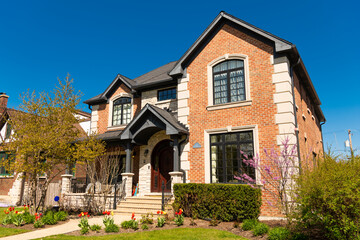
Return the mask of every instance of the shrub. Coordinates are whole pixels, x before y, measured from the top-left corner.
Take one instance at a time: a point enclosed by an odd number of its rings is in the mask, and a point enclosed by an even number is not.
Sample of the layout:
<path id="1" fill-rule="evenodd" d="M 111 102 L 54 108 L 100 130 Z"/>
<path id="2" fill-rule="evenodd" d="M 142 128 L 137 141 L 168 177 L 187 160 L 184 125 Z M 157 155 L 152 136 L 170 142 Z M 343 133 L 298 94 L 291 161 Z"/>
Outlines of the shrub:
<path id="1" fill-rule="evenodd" d="M 269 232 L 269 226 L 264 223 L 260 223 L 262 222 L 256 224 L 253 230 L 253 234 L 254 236 L 258 236 L 263 235 Z"/>
<path id="2" fill-rule="evenodd" d="M 90 226 L 90 229 L 93 231 L 99 232 L 101 230 L 101 226 L 97 224 L 94 224 Z"/>
<path id="3" fill-rule="evenodd" d="M 228 221 L 258 218 L 260 213 L 261 199 L 261 189 L 253 188 L 247 185 L 229 184 L 206 184 L 188 183 L 186 184 L 174 184 L 174 192 L 175 200 L 173 204 L 174 209 L 183 209 L 185 216 L 193 217 L 195 216 L 203 219 L 208 218 L 215 218 L 222 221 Z"/>
<path id="4" fill-rule="evenodd" d="M 209 225 L 212 226 L 219 226 L 217 225 L 221 222 L 216 219 L 213 219 L 211 220 Z"/>
<path id="5" fill-rule="evenodd" d="M 254 219 L 247 219 L 245 220 L 244 220 L 242 224 L 242 228 L 244 231 L 248 231 L 254 229 L 255 226 L 257 225 L 258 221 Z"/>
<path id="6" fill-rule="evenodd" d="M 105 232 L 109 233 L 110 232 L 119 232 L 119 226 L 115 224 L 112 223 L 108 225 L 105 227 Z"/>
<path id="7" fill-rule="evenodd" d="M 141 230 L 148 230 L 149 228 L 147 224 L 142 224 L 141 228 L 143 229 Z"/>
<path id="8" fill-rule="evenodd" d="M 307 236 L 303 233 L 293 233 L 290 239 L 293 240 L 307 240 L 310 238 Z"/>
<path id="9" fill-rule="evenodd" d="M 140 222 L 142 224 L 153 224 L 153 214 L 151 213 L 147 213 L 146 215 L 142 215 L 142 219 L 141 217 Z"/>
<path id="10" fill-rule="evenodd" d="M 299 207 L 297 218 L 300 227 L 308 228 L 314 226 L 320 229 L 324 229 L 328 238 L 333 239 L 356 239 L 360 238 L 360 194 L 359 189 L 360 183 L 360 179 L 358 175 L 360 171 L 360 157 L 354 157 L 350 159 L 341 159 L 325 154 L 323 158 L 318 160 L 317 165 L 312 169 L 304 169 L 297 182 L 298 188 L 296 194 L 296 200 Z"/>
<path id="11" fill-rule="evenodd" d="M 47 211 L 45 215 L 43 216 L 42 220 L 44 224 L 48 225 L 52 225 L 57 224 L 58 221 L 55 218 L 54 212 L 52 211 Z"/>
<path id="12" fill-rule="evenodd" d="M 67 219 L 68 215 L 65 211 L 58 211 L 60 212 L 56 212 L 54 215 L 54 218 L 58 221 L 65 221 Z"/>
<path id="13" fill-rule="evenodd" d="M 286 228 L 281 227 L 277 227 L 270 230 L 269 233 L 268 239 L 271 240 L 288 240 L 290 237 L 290 231 Z"/>

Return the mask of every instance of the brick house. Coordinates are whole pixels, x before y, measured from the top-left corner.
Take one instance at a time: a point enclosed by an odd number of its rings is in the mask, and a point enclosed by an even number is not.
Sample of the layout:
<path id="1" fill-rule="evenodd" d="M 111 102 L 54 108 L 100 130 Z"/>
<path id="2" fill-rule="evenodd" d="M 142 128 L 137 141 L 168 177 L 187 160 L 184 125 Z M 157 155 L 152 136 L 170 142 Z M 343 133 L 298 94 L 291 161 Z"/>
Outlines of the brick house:
<path id="1" fill-rule="evenodd" d="M 243 164 L 240 151 L 253 155 L 258 152 L 262 157 L 264 148 L 279 148 L 283 140 L 288 138 L 291 144 L 297 144 L 300 163 L 310 156 L 315 156 L 323 151 L 321 125 L 326 121 L 320 107 L 321 103 L 295 45 L 226 13 L 222 11 L 178 61 L 171 62 L 134 79 L 129 79 L 119 73 L 104 92 L 84 102 L 91 107 L 91 130 L 96 132 L 100 138 L 106 141 L 109 149 L 117 146 L 122 148 L 120 164 L 123 168 L 119 175 L 126 183 L 125 191 L 127 196 L 131 196 L 132 187 L 138 184 L 140 197 L 159 193 L 163 182 L 166 191 L 171 192 L 171 184 L 184 182 L 199 183 L 239 183 L 234 178 Z M 279 215 L 265 204 L 262 208 L 262 215 L 267 216 Z M 264 193 L 262 197 L 266 200 L 271 197 Z M 260 180 L 257 173 L 252 171 L 253 176 Z"/>

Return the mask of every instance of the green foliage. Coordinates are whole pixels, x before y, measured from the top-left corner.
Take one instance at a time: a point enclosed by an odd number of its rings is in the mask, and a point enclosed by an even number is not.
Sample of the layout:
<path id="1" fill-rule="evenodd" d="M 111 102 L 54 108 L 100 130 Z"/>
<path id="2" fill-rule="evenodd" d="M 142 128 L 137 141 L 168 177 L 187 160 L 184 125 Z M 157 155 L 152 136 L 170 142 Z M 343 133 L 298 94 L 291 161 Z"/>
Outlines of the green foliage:
<path id="1" fill-rule="evenodd" d="M 7 214 L 9 215 L 6 215 L 2 222 L 2 225 L 6 225 L 14 223 L 13 222 L 13 215 L 11 214 Z"/>
<path id="2" fill-rule="evenodd" d="M 42 220 L 44 224 L 49 225 L 53 225 L 57 224 L 58 221 L 57 220 L 55 217 L 55 215 L 53 211 L 47 211 L 45 215 L 43 216 Z"/>
<path id="3" fill-rule="evenodd" d="M 132 219 L 131 220 L 125 221 L 124 220 L 121 224 L 121 227 L 124 229 L 130 229 L 137 230 L 138 228 L 138 222 L 136 220 Z"/>
<path id="4" fill-rule="evenodd" d="M 314 227 L 325 230 L 328 238 L 333 239 L 360 239 L 360 180 L 359 176 L 360 168 L 360 157 L 355 157 L 351 159 L 338 159 L 329 155 L 325 154 L 325 156 L 317 162 L 317 166 L 312 169 L 304 169 L 297 182 L 298 188 L 296 193 L 298 206 L 297 219 L 300 226 L 305 228 Z"/>
<path id="5" fill-rule="evenodd" d="M 80 221 L 78 225 L 81 228 L 80 233 L 83 235 L 89 232 L 90 226 L 88 222 L 88 217 L 84 216 L 86 217 L 81 217 Z"/>
<path id="6" fill-rule="evenodd" d="M 105 232 L 109 233 L 110 232 L 119 232 L 119 226 L 115 224 L 112 223 L 108 225 L 105 227 Z"/>
<path id="7" fill-rule="evenodd" d="M 21 226 L 25 224 L 25 222 L 22 214 L 15 214 L 14 216 L 13 214 L 13 218 L 12 220 L 13 224 L 18 227 L 19 226 Z"/>
<path id="8" fill-rule="evenodd" d="M 157 227 L 163 227 L 164 226 L 166 221 L 165 217 L 158 217 L 157 220 Z"/>
<path id="9" fill-rule="evenodd" d="M 147 213 L 146 215 L 142 215 L 142 219 L 141 217 L 140 222 L 142 224 L 153 224 L 153 214 L 151 213 Z"/>
<path id="10" fill-rule="evenodd" d="M 185 216 L 204 218 L 215 218 L 222 221 L 228 221 L 258 218 L 260 213 L 261 199 L 261 190 L 259 189 L 253 188 L 247 185 L 229 184 L 203 184 L 190 183 L 186 184 L 174 184 L 174 192 L 175 200 L 173 204 L 174 209 L 183 209 Z"/>
<path id="11" fill-rule="evenodd" d="M 99 232 L 101 230 L 101 226 L 97 224 L 94 224 L 90 226 L 90 229 L 93 231 Z"/>
<path id="12" fill-rule="evenodd" d="M 253 230 L 253 234 L 254 236 L 258 236 L 263 235 L 269 232 L 269 226 L 264 223 L 259 222 L 259 223 L 256 224 Z"/>
<path id="13" fill-rule="evenodd" d="M 270 230 L 268 236 L 268 240 L 288 240 L 290 237 L 290 232 L 287 228 L 281 227 L 277 227 Z"/>
<path id="14" fill-rule="evenodd" d="M 103 220 L 103 223 L 106 228 L 108 225 L 114 224 L 114 219 L 112 217 L 106 216 L 105 216 Z"/>
<path id="15" fill-rule="evenodd" d="M 35 216 L 30 214 L 29 212 L 25 212 L 21 215 L 23 215 L 23 217 L 25 224 L 33 224 L 35 221 Z"/>
<path id="16" fill-rule="evenodd" d="M 220 221 L 216 219 L 213 219 L 211 220 L 209 225 L 212 226 L 219 226 L 217 225 L 221 222 Z"/>
<path id="17" fill-rule="evenodd" d="M 254 229 L 254 228 L 258 223 L 258 221 L 254 219 L 247 219 L 245 220 L 244 220 L 242 224 L 242 228 L 244 231 L 248 231 Z"/>
<path id="18" fill-rule="evenodd" d="M 176 215 L 174 219 L 175 224 L 178 226 L 179 226 L 183 225 L 184 219 L 184 218 L 183 214 L 178 214 L 180 215 Z"/>
<path id="19" fill-rule="evenodd" d="M 63 211 L 58 211 L 60 212 L 56 212 L 54 215 L 54 218 L 58 221 L 63 221 L 67 220 L 68 215 L 67 212 Z"/>
<path id="20" fill-rule="evenodd" d="M 307 236 L 303 233 L 292 233 L 291 240 L 307 240 L 310 238 Z"/>
<path id="21" fill-rule="evenodd" d="M 196 226 L 197 225 L 194 219 L 192 217 L 190 220 L 190 226 Z"/>
<path id="22" fill-rule="evenodd" d="M 147 224 L 142 224 L 141 227 L 142 230 L 148 230 L 149 228 Z"/>
<path id="23" fill-rule="evenodd" d="M 34 222 L 34 228 L 40 228 L 44 226 L 45 225 L 41 219 Z"/>

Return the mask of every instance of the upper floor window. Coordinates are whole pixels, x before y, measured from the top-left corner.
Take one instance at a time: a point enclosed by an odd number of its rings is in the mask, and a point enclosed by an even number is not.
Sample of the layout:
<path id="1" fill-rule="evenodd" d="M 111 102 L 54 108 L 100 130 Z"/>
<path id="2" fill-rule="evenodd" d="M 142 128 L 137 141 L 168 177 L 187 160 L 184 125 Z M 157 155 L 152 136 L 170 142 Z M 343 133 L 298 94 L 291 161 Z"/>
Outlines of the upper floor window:
<path id="1" fill-rule="evenodd" d="M 121 97 L 113 102 L 113 109 L 112 126 L 123 125 L 127 124 L 130 122 L 131 118 L 131 98 L 127 97 Z"/>
<path id="2" fill-rule="evenodd" d="M 236 59 L 237 60 L 230 60 L 222 62 L 218 64 L 213 67 L 213 80 L 214 100 L 214 104 L 222 104 L 232 102 L 242 101 L 246 100 L 245 81 L 244 65 L 244 61 Z"/>
<path id="3" fill-rule="evenodd" d="M 5 138 L 6 139 L 10 138 L 12 129 L 11 126 L 12 125 L 8 122 L 6 125 L 6 129 Z"/>
<path id="4" fill-rule="evenodd" d="M 172 99 L 176 99 L 176 88 L 172 88 L 168 89 L 160 90 L 158 92 L 158 101 L 160 101 Z"/>

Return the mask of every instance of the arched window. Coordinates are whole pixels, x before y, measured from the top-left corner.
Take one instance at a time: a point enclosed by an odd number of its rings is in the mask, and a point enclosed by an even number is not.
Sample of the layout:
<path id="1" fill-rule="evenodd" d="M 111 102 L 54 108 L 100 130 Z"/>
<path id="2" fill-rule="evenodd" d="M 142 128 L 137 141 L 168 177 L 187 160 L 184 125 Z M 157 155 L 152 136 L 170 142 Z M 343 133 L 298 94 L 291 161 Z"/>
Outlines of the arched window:
<path id="1" fill-rule="evenodd" d="M 113 109 L 112 126 L 123 125 L 127 124 L 130 122 L 131 118 L 131 98 L 127 97 L 121 97 L 113 102 Z"/>
<path id="2" fill-rule="evenodd" d="M 228 60 L 218 64 L 213 67 L 213 78 L 214 100 L 214 104 L 222 104 L 232 102 L 242 101 L 246 100 L 245 81 L 244 64 L 244 60 Z"/>

